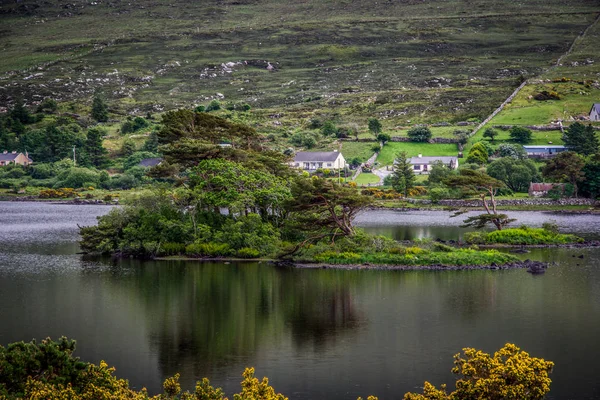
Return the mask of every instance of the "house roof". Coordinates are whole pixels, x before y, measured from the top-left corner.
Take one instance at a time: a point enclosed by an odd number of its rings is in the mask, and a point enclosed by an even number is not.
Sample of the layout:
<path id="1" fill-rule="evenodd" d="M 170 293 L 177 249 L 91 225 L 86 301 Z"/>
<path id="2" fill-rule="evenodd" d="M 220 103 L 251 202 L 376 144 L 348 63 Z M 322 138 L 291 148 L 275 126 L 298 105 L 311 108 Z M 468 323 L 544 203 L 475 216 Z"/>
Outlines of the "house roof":
<path id="1" fill-rule="evenodd" d="M 600 103 L 594 103 L 591 108 L 590 111 L 591 114 L 592 110 L 595 110 L 599 115 L 600 113 Z"/>
<path id="2" fill-rule="evenodd" d="M 436 161 L 440 161 L 445 164 L 449 164 L 452 162 L 457 162 L 458 158 L 457 157 L 447 156 L 431 156 L 427 157 L 413 157 L 409 160 L 411 164 L 431 164 Z"/>
<path id="3" fill-rule="evenodd" d="M 555 187 L 562 187 L 563 185 L 564 184 L 548 183 L 530 183 L 530 191 L 539 192 L 545 192 L 550 190 L 554 188 Z"/>
<path id="4" fill-rule="evenodd" d="M 162 158 L 145 158 L 147 159 L 143 159 L 139 162 L 138 166 L 145 167 L 153 167 L 160 164 L 163 160 Z"/>
<path id="5" fill-rule="evenodd" d="M 0 161 L 13 161 L 20 155 L 24 153 L 20 152 L 9 152 L 5 153 L 3 152 L 1 153 L 0 154 Z M 28 162 L 33 162 L 27 155 Z"/>
<path id="6" fill-rule="evenodd" d="M 0 161 L 11 161 L 15 159 L 20 153 L 0 153 Z"/>
<path id="7" fill-rule="evenodd" d="M 524 149 L 565 149 L 567 148 L 563 145 L 533 145 L 529 146 L 523 146 Z"/>
<path id="8" fill-rule="evenodd" d="M 332 162 L 336 160 L 341 154 L 340 152 L 299 152 L 295 154 L 294 162 Z"/>

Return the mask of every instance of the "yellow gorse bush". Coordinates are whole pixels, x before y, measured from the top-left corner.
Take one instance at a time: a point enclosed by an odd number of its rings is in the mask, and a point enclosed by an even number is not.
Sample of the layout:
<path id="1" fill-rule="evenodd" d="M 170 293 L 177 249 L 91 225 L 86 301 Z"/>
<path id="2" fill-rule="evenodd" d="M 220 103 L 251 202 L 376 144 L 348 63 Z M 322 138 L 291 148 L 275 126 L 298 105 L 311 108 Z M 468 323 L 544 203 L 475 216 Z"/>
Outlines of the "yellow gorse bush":
<path id="1" fill-rule="evenodd" d="M 472 348 L 464 348 L 463 352 L 455 355 L 452 372 L 458 375 L 455 391 L 448 393 L 446 385 L 442 385 L 438 388 L 425 381 L 422 393 L 406 393 L 403 400 L 535 400 L 542 399 L 549 392 L 551 382 L 549 375 L 555 363 L 532 357 L 513 344 L 507 344 L 492 355 Z M 166 379 L 163 384 L 164 394 L 150 397 L 145 389 L 138 391 L 129 388 L 128 381 L 114 376 L 114 370 L 103 361 L 99 365 L 88 364 L 74 376 L 66 380 L 62 379 L 50 381 L 41 374 L 24 378 L 24 392 L 14 393 L 3 391 L 5 382 L 0 381 L 0 398 L 23 398 L 29 400 L 199 400 L 228 400 L 221 389 L 212 387 L 207 377 L 197 383 L 194 392 L 182 392 L 178 374 Z M 241 383 L 241 392 L 233 395 L 233 400 L 289 400 L 284 395 L 275 391 L 265 376 L 261 381 L 255 377 L 255 368 L 246 368 Z M 376 396 L 369 396 L 366 400 L 378 400 Z M 70 357 L 71 347 L 66 350 Z"/>
<path id="2" fill-rule="evenodd" d="M 535 400 L 542 399 L 550 390 L 551 381 L 549 375 L 555 363 L 539 358 L 532 357 L 513 344 L 509 343 L 492 355 L 472 348 L 463 348 L 463 354 L 455 354 L 452 372 L 460 376 L 456 383 L 456 390 L 448 394 L 444 384 L 438 390 L 428 382 L 425 382 L 423 394 L 406 393 L 403 400 L 457 400 L 461 399 L 502 400 Z"/>

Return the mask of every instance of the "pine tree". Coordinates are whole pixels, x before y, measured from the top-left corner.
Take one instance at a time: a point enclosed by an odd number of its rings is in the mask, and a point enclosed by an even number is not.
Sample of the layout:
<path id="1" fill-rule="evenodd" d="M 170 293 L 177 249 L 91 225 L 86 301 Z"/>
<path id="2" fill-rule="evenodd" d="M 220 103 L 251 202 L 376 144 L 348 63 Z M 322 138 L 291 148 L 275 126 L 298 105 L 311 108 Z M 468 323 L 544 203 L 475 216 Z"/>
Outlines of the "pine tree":
<path id="1" fill-rule="evenodd" d="M 143 150 L 145 151 L 152 152 L 157 152 L 158 150 L 158 137 L 156 132 L 152 131 L 149 136 L 147 140 L 145 142 L 143 146 Z"/>
<path id="2" fill-rule="evenodd" d="M 564 133 L 563 138 L 566 147 L 570 150 L 582 155 L 589 155 L 597 153 L 599 149 L 599 142 L 596 133 L 591 125 L 586 126 L 578 122 L 574 122 Z"/>
<path id="3" fill-rule="evenodd" d="M 380 133 L 382 129 L 382 125 L 380 121 L 376 118 L 369 118 L 368 121 L 368 128 L 370 132 L 376 136 Z"/>
<path id="4" fill-rule="evenodd" d="M 391 178 L 392 186 L 398 193 L 402 193 L 406 198 L 408 195 L 408 191 L 415 186 L 416 178 L 414 174 L 412 165 L 411 165 L 406 152 L 402 152 L 397 155 L 394 164 L 394 171 Z"/>
<path id="5" fill-rule="evenodd" d="M 89 162 L 96 167 L 99 168 L 105 167 L 108 162 L 106 155 L 107 151 L 102 144 L 104 133 L 101 129 L 92 128 L 87 131 L 87 137 L 85 145 L 85 150 L 89 159 Z"/>
<path id="6" fill-rule="evenodd" d="M 92 118 L 99 122 L 108 122 L 108 109 L 106 104 L 100 96 L 96 95 L 93 100 L 91 115 Z"/>
<path id="7" fill-rule="evenodd" d="M 24 105 L 23 101 L 20 99 L 15 102 L 15 103 L 9 114 L 13 121 L 17 121 L 23 124 L 28 124 L 34 122 L 34 118 L 31 115 L 29 111 Z"/>

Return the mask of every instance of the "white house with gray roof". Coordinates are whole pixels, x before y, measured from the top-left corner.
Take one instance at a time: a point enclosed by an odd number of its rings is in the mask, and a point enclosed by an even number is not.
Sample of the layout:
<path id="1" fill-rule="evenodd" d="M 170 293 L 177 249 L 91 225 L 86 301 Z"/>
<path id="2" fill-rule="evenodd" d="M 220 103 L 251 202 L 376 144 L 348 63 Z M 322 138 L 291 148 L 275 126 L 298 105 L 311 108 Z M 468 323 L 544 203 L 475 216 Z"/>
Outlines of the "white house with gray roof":
<path id="1" fill-rule="evenodd" d="M 589 115 L 590 122 L 591 121 L 600 121 L 600 103 L 594 103 L 591 108 Z"/>
<path id="2" fill-rule="evenodd" d="M 416 157 L 413 157 L 408 160 L 413 167 L 413 171 L 418 174 L 429 173 L 432 167 L 436 162 L 440 162 L 446 166 L 451 169 L 457 169 L 459 164 L 457 157 L 449 156 L 433 156 L 425 157 L 420 154 Z"/>
<path id="3" fill-rule="evenodd" d="M 295 155 L 294 161 L 289 164 L 292 167 L 309 171 L 313 171 L 320 168 L 327 169 L 344 169 L 346 166 L 346 162 L 342 154 L 337 151 L 331 152 L 297 152 Z"/>

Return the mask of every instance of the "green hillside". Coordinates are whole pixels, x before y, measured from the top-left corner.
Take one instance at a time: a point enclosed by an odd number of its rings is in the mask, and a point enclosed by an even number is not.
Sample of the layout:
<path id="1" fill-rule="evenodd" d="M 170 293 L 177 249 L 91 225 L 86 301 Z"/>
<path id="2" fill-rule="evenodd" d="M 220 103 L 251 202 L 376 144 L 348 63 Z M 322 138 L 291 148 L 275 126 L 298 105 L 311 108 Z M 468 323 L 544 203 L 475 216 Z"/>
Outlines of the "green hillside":
<path id="1" fill-rule="evenodd" d="M 541 75 L 566 51 L 579 33 L 592 23 L 600 11 L 597 1 L 587 0 L 506 1 L 472 0 L 371 2 L 307 0 L 299 3 L 280 0 L 170 1 L 71 1 L 67 4 L 56 0 L 36 1 L 26 0 L 0 5 L 0 107 L 10 105 L 19 95 L 30 105 L 47 96 L 72 103 L 71 111 L 84 113 L 94 92 L 101 90 L 108 99 L 113 113 L 138 113 L 205 104 L 216 98 L 227 104 L 248 103 L 252 108 L 252 124 L 264 129 L 299 127 L 316 115 L 364 125 L 367 116 L 382 118 L 385 130 L 417 123 L 452 122 L 485 117 L 507 97 L 523 78 Z M 585 44 L 580 57 L 588 59 L 598 53 Z M 598 75 L 598 62 L 584 65 L 586 73 Z M 568 73 L 566 64 L 557 73 Z"/>

